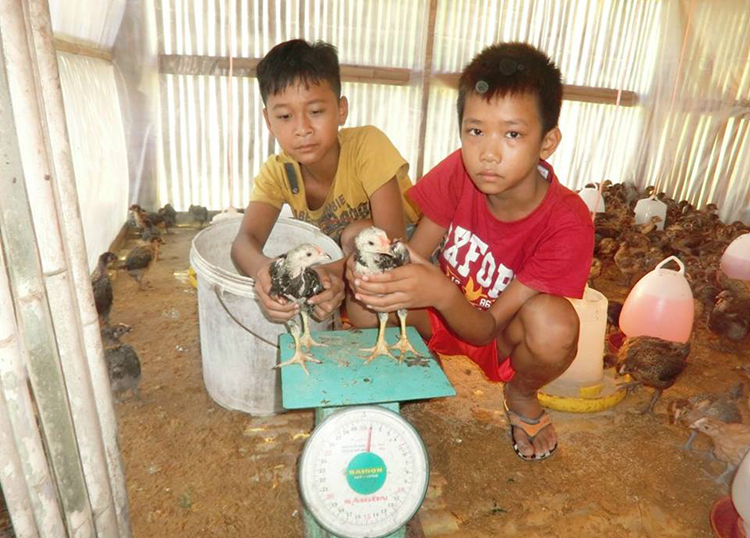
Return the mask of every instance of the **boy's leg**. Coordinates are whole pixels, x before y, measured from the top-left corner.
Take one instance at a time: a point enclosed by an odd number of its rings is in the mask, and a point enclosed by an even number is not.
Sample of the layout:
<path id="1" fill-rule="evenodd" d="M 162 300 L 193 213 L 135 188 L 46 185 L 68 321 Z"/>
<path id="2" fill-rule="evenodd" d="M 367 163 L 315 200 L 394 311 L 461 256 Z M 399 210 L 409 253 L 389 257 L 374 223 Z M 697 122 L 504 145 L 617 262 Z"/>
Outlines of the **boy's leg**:
<path id="1" fill-rule="evenodd" d="M 579 319 L 571 303 L 565 298 L 541 293 L 527 301 L 505 329 L 502 339 L 498 339 L 498 347 L 502 356 L 510 356 L 512 366 L 515 371 L 514 378 L 504 386 L 504 394 L 509 409 L 524 417 L 535 419 L 539 417 L 543 410 L 537 399 L 537 391 L 545 385 L 560 376 L 568 367 L 576 355 L 579 330 Z M 528 457 L 545 453 L 555 447 L 557 436 L 552 425 L 541 430 L 534 439 L 532 446 L 526 434 L 518 427 L 513 428 L 514 439 L 521 453 Z"/>

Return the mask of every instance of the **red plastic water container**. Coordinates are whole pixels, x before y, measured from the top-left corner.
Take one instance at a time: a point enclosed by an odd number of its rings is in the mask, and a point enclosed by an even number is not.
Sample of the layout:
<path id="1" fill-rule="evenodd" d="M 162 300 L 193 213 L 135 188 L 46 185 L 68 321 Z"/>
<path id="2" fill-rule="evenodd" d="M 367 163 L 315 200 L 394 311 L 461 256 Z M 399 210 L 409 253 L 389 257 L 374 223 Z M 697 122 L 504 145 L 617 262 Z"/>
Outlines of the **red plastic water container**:
<path id="1" fill-rule="evenodd" d="M 671 256 L 663 261 L 653 270 L 637 282 L 624 302 L 620 318 L 620 329 L 628 336 L 650 336 L 681 343 L 687 342 L 691 335 L 694 313 L 693 296 L 689 285 L 684 275 L 685 267 L 677 257 Z M 672 260 L 679 265 L 679 271 L 662 268 Z"/>
<path id="2" fill-rule="evenodd" d="M 748 281 L 750 281 L 750 233 L 739 236 L 727 247 L 722 256 L 720 264 L 721 269 L 724 274 L 731 278 Z"/>

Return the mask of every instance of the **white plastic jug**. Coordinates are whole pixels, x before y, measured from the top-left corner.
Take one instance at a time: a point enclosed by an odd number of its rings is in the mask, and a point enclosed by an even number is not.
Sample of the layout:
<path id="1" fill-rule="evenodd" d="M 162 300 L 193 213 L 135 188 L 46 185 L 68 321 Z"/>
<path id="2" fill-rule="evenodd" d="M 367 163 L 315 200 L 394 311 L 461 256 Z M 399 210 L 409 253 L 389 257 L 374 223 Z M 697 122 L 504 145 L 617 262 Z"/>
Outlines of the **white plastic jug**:
<path id="1" fill-rule="evenodd" d="M 655 269 L 644 276 L 633 288 L 624 302 L 620 317 L 620 329 L 628 336 L 651 336 L 670 341 L 685 343 L 690 338 L 694 314 L 693 294 L 684 274 L 685 266 L 677 257 L 671 256 L 657 265 Z M 679 265 L 679 271 L 662 268 L 672 260 Z"/>
<path id="2" fill-rule="evenodd" d="M 663 230 L 665 225 L 667 208 L 666 204 L 657 199 L 653 194 L 651 197 L 639 200 L 636 204 L 634 211 L 635 216 L 634 220 L 636 225 L 648 223 L 653 216 L 660 216 L 662 220 L 657 223 L 657 229 Z"/>
<path id="3" fill-rule="evenodd" d="M 750 281 L 750 233 L 735 238 L 726 249 L 723 254 L 721 259 L 720 266 L 723 273 L 731 278 Z"/>
<path id="4" fill-rule="evenodd" d="M 590 212 L 602 213 L 605 212 L 605 203 L 597 188 L 592 187 L 588 187 L 580 190 L 578 194 L 586 204 Z"/>
<path id="5" fill-rule="evenodd" d="M 578 315 L 580 322 L 578 349 L 575 359 L 564 373 L 557 379 L 561 382 L 578 387 L 586 387 L 601 383 L 603 376 L 603 355 L 606 329 L 608 300 L 603 294 L 587 286 L 582 299 L 568 299 L 574 307 Z"/>

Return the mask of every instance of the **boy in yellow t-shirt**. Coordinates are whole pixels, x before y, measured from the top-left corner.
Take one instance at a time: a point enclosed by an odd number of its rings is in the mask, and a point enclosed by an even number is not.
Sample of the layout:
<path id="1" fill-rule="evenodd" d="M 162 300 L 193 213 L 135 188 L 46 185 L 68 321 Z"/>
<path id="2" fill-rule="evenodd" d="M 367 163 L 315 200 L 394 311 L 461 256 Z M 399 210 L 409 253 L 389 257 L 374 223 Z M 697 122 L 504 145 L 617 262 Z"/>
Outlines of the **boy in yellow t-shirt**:
<path id="1" fill-rule="evenodd" d="M 273 260 L 265 256 L 262 250 L 284 203 L 289 204 L 295 218 L 314 224 L 326 234 L 339 242 L 346 255 L 352 251 L 354 237 L 364 227 L 375 225 L 385 230 L 391 238 L 405 237 L 406 224 L 416 223 L 418 213 L 403 195 L 412 184 L 408 176 L 408 165 L 384 133 L 372 126 L 338 130 L 348 116 L 348 101 L 341 94 L 340 70 L 335 47 L 322 42 L 311 44 L 301 40 L 293 40 L 275 46 L 258 65 L 257 71 L 266 124 L 283 151 L 267 160 L 254 181 L 253 192 L 239 231 L 232 245 L 231 255 L 236 267 L 256 280 L 255 291 L 270 318 L 278 322 L 286 322 L 298 313 L 298 305 L 270 295 L 270 277 L 268 269 Z M 338 308 L 345 296 L 343 278 L 344 264 L 342 260 L 317 267 L 325 290 L 309 300 L 317 320 L 329 316 Z"/>

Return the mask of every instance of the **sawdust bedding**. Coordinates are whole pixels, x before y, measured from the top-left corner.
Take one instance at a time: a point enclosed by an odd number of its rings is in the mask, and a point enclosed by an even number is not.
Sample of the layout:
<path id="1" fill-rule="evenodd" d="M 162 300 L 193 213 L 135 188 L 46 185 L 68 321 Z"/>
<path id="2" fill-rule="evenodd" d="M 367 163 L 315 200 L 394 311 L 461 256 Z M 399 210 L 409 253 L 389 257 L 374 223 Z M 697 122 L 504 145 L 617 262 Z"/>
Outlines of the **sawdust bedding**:
<path id="1" fill-rule="evenodd" d="M 487 381 L 474 363 L 463 357 L 445 358 L 444 369 L 457 391 L 457 397 L 405 404 L 401 412 L 420 431 L 428 450 L 434 485 L 420 515 L 422 530 L 412 525 L 411 536 L 442 534 L 465 538 L 519 534 L 528 537 L 712 537 L 708 516 L 712 503 L 729 490 L 712 479 L 724 468 L 706 457 L 710 442 L 700 438 L 689 453 L 680 448 L 688 432 L 667 420 L 666 407 L 672 398 L 726 390 L 739 381 L 732 369 L 749 357 L 720 353 L 709 346 L 716 338 L 697 327 L 688 368 L 674 387 L 666 392 L 652 417 L 638 414 L 651 395 L 644 389 L 611 409 L 590 415 L 551 412 L 562 446 L 554 457 L 542 463 L 523 462 L 513 453 L 502 405 L 501 386 Z M 139 397 L 128 397 L 116 404 L 121 448 L 125 466 L 134 536 L 161 538 L 193 536 L 302 537 L 301 506 L 296 478 L 297 459 L 314 424 L 312 411 L 293 412 L 271 417 L 254 417 L 218 406 L 206 393 L 202 379 L 196 292 L 187 276 L 189 245 L 198 229 L 183 225 L 168 236 L 159 261 L 145 279 L 149 284 L 142 292 L 124 272 L 114 280 L 115 301 L 110 320 L 131 325 L 133 330 L 122 339 L 138 350 L 143 371 Z M 619 271 L 609 266 L 595 284 L 610 299 L 623 300 L 627 290 L 619 285 Z M 137 241 L 132 236 L 119 254 L 123 256 Z"/>

